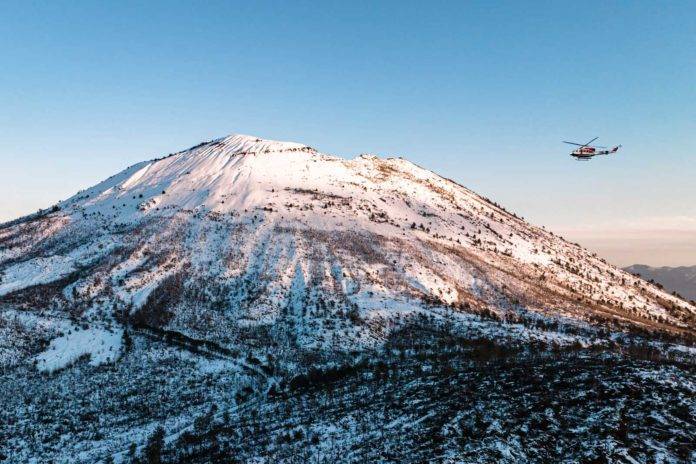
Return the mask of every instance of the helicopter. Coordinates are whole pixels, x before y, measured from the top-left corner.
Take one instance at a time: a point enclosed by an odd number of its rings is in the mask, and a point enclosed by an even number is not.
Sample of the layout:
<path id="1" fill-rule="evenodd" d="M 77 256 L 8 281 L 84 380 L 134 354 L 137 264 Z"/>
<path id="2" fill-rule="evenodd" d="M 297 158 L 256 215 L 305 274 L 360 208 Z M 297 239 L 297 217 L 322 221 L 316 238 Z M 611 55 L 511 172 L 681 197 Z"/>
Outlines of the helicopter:
<path id="1" fill-rule="evenodd" d="M 576 142 L 562 141 L 565 143 L 579 147 L 570 153 L 570 156 L 574 157 L 578 161 L 588 161 L 595 156 L 612 154 L 617 152 L 622 145 L 618 145 L 610 149 L 606 147 L 596 146 L 590 146 L 591 143 L 598 139 L 598 137 L 596 137 L 584 144 L 574 143 Z"/>

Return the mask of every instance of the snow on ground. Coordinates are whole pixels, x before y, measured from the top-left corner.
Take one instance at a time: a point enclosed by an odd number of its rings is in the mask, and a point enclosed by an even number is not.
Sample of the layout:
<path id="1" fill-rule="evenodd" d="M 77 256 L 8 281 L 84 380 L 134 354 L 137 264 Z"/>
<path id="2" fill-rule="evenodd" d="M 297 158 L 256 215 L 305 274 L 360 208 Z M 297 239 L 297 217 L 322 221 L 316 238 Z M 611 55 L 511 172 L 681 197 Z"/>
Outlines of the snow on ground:
<path id="1" fill-rule="evenodd" d="M 276 322 L 284 309 L 291 310 L 298 334 L 310 344 L 328 332 L 321 321 L 307 325 L 306 313 L 297 309 L 312 295 L 333 306 L 309 312 L 309 316 L 348 313 L 354 304 L 363 318 L 388 321 L 406 311 L 401 302 L 415 297 L 465 310 L 469 308 L 500 314 L 536 308 L 572 318 L 582 325 L 596 312 L 599 322 L 614 316 L 647 325 L 688 323 L 696 308 L 638 282 L 585 251 L 527 223 L 467 189 L 404 160 L 365 155 L 349 160 L 319 153 L 306 145 L 236 135 L 205 143 L 163 158 L 139 163 L 64 202 L 55 216 L 64 215 L 75 229 L 95 231 L 95 237 L 84 236 L 85 245 L 58 247 L 52 243 L 32 251 L 31 258 L 1 266 L 0 294 L 56 280 L 80 268 L 86 277 L 90 266 L 102 258 L 103 270 L 62 288 L 62 297 L 71 303 L 84 301 L 90 309 L 81 315 L 104 321 L 120 310 L 138 311 L 153 292 L 158 292 L 168 275 L 182 278 L 170 284 L 185 296 L 172 309 L 171 328 L 201 339 L 217 333 L 221 342 L 228 339 L 219 328 L 231 322 L 240 329 Z M 336 335 L 352 345 L 351 329 Z M 51 289 L 37 289 L 37 297 L 48 298 Z M 381 334 L 380 323 L 374 322 L 374 336 Z"/>
<path id="2" fill-rule="evenodd" d="M 109 253 L 113 248 L 114 244 L 110 237 L 99 237 L 92 242 L 75 248 L 65 255 L 56 255 L 45 257 L 41 257 L 19 262 L 4 269 L 2 278 L 0 282 L 0 296 L 32 286 L 49 283 L 66 276 L 73 272 L 82 265 L 86 265 L 103 255 Z"/>
<path id="3" fill-rule="evenodd" d="M 376 351 L 401 337 L 400 330 L 432 324 L 466 340 L 493 340 L 511 346 L 541 343 L 566 348 L 610 345 L 601 328 L 620 328 L 614 317 L 647 328 L 692 323 L 696 308 L 608 264 L 588 252 L 526 222 L 467 189 L 404 160 L 366 155 L 350 160 L 324 155 L 302 144 L 267 141 L 247 136 L 230 136 L 162 158 L 140 163 L 73 197 L 39 220 L 0 230 L 0 296 L 26 288 L 24 302 L 9 294 L 0 307 L 0 366 L 33 362 L 39 371 L 50 372 L 70 367 L 51 379 L 76 378 L 87 384 L 108 369 L 84 369 L 86 376 L 70 376 L 87 366 L 113 362 L 121 377 L 113 389 L 156 398 L 144 409 L 126 407 L 120 412 L 139 414 L 171 407 L 162 423 L 169 434 L 190 431 L 192 419 L 208 410 L 202 403 L 240 404 L 234 394 L 253 384 L 252 392 L 267 392 L 276 375 L 294 374 L 301 367 L 321 365 L 333 353 L 343 360 L 364 350 Z M 85 433 L 74 435 L 69 458 L 93 462 L 92 448 L 125 457 L 128 442 L 142 444 L 155 425 L 150 416 L 130 416 L 129 427 L 112 429 L 101 442 Z M 123 314 L 146 316 L 153 309 L 167 316 L 153 322 L 173 337 L 134 332 L 133 350 L 122 356 L 122 331 L 105 329 L 121 323 Z M 63 423 L 77 415 L 64 413 L 53 429 L 40 424 L 28 436 L 45 432 L 59 453 L 61 434 L 84 428 Z M 407 421 L 415 426 L 432 422 L 429 411 L 414 411 Z M 670 345 L 670 353 L 679 358 L 694 357 L 694 348 Z M 498 455 L 510 456 L 522 446 L 497 448 Z M 70 282 L 30 288 L 70 276 Z M 338 434 L 335 425 L 328 424 L 322 436 Z M 494 420 L 489 429 L 500 435 L 500 421 Z M 32 373 L 41 388 L 48 377 Z M 217 383 L 222 393 L 206 397 Z M 437 369 L 437 363 L 428 363 L 425 374 Z M 177 334 L 192 339 L 181 344 Z"/>
<path id="4" fill-rule="evenodd" d="M 73 260 L 68 257 L 58 256 L 54 256 L 46 258 L 37 258 L 32 260 L 19 263 L 5 270 L 4 283 L 0 283 L 0 296 L 10 292 L 31 286 L 50 282 L 58 279 L 74 271 Z"/>
<path id="5" fill-rule="evenodd" d="M 122 329 L 115 329 L 110 331 L 99 328 L 81 329 L 74 327 L 65 334 L 52 340 L 46 350 L 35 357 L 36 368 L 44 372 L 52 372 L 66 367 L 84 355 L 90 355 L 89 363 L 94 366 L 112 362 L 120 356 L 121 351 Z"/>

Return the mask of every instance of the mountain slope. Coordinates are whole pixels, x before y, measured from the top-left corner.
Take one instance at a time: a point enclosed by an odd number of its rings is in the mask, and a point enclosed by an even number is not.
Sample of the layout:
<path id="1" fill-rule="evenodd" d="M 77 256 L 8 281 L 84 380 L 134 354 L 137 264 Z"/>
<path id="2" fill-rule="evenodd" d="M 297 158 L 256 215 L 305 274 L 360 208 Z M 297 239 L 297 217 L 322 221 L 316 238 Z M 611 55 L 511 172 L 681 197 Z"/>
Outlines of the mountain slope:
<path id="1" fill-rule="evenodd" d="M 676 292 L 685 298 L 691 300 L 696 300 L 696 266 L 664 267 L 655 267 L 637 264 L 623 269 L 633 274 L 639 274 L 644 280 L 652 280 L 661 285 L 669 292 Z"/>
<path id="2" fill-rule="evenodd" d="M 265 326 L 283 318 L 281 309 L 290 315 L 301 346 L 321 346 L 326 331 L 302 325 L 303 315 L 353 310 L 368 321 L 418 311 L 425 301 L 458 308 L 464 312 L 493 312 L 502 318 L 528 312 L 565 316 L 577 321 L 599 321 L 678 333 L 692 333 L 695 308 L 605 263 L 584 250 L 529 224 L 464 188 L 404 160 L 364 156 L 348 161 L 319 153 L 300 144 L 267 141 L 245 136 L 229 136 L 162 159 L 137 164 L 60 204 L 60 211 L 1 230 L 0 295 L 13 303 L 39 297 L 59 307 L 78 303 L 80 317 L 104 319 L 94 301 L 109 300 L 109 306 L 136 316 L 142 321 L 192 334 L 210 333 L 202 318 L 222 329 L 221 342 L 231 327 Z M 344 340 L 346 345 L 374 343 L 380 337 L 366 326 L 349 325 Z M 165 315 L 158 311 L 158 297 L 164 291 L 170 308 Z M 186 290 L 200 300 L 193 311 Z M 232 311 L 215 311 L 216 306 L 236 308 Z M 301 299 L 304 314 L 296 314 Z M 175 285 L 179 293 L 164 290 Z"/>
<path id="3" fill-rule="evenodd" d="M 12 385 L 53 397 L 59 383 L 34 384 L 36 372 L 73 379 L 86 392 L 94 391 L 96 378 L 79 372 L 115 370 L 109 383 L 119 392 L 136 388 L 123 366 L 137 366 L 139 357 L 157 373 L 163 365 L 178 366 L 176 376 L 196 394 L 204 383 L 213 382 L 213 391 L 237 392 L 214 400 L 235 405 L 272 391 L 283 391 L 294 377 L 319 366 L 352 365 L 369 356 L 387 356 L 395 349 L 407 357 L 414 350 L 393 348 L 394 338 L 414 324 L 459 340 L 487 340 L 497 346 L 523 346 L 531 352 L 548 349 L 614 349 L 648 358 L 693 360 L 696 307 L 523 220 L 464 187 L 402 159 L 363 155 L 351 160 L 323 154 L 305 145 L 237 135 L 208 142 L 164 158 L 138 163 L 46 211 L 0 226 L 0 365 L 12 374 Z M 90 435 L 68 434 L 87 459 L 116 451 L 130 440 L 141 442 L 155 411 L 168 432 L 180 431 L 192 414 L 209 405 L 210 398 L 199 403 L 167 381 L 152 392 L 178 399 L 178 410 L 153 400 L 149 415 L 129 413 L 99 446 Z M 62 451 L 13 443 L 13 452 L 28 456 L 60 456 Z"/>

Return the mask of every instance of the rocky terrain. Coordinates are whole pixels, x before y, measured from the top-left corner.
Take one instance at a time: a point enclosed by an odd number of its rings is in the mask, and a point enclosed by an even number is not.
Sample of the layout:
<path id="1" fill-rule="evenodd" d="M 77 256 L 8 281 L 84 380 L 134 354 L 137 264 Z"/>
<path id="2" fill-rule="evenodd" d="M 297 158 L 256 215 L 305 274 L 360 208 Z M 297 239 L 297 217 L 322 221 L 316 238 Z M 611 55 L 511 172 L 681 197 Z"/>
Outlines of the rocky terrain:
<path id="1" fill-rule="evenodd" d="M 688 462 L 696 458 L 695 381 L 696 306 L 525 220 L 456 183 L 401 159 L 363 155 L 350 160 L 324 154 L 306 145 L 235 135 L 133 166 L 51 208 L 0 226 L 0 389 L 0 458 L 8 462 L 424 462 Z"/>

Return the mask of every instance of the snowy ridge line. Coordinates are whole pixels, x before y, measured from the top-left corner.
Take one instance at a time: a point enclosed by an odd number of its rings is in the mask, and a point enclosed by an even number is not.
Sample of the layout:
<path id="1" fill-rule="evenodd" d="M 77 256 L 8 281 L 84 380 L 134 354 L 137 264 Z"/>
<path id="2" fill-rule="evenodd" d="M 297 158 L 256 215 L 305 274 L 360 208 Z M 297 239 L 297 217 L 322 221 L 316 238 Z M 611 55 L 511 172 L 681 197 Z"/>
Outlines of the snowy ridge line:
<path id="1" fill-rule="evenodd" d="M 59 209 L 0 229 L 0 391 L 0 423 L 7 428 L 0 452 L 19 462 L 132 461 L 130 454 L 143 454 L 156 429 L 171 462 L 214 462 L 232 454 L 242 462 L 285 462 L 346 459 L 355 462 L 432 460 L 431 450 L 487 462 L 521 460 L 564 461 L 601 460 L 602 452 L 644 457 L 643 462 L 680 462 L 690 451 L 692 431 L 684 425 L 694 385 L 689 365 L 696 357 L 696 307 L 521 218 L 460 185 L 402 159 L 363 155 L 350 159 L 326 155 L 301 144 L 230 135 L 166 157 L 138 163 L 61 203 Z M 58 368 L 48 375 L 33 363 L 39 358 Z M 650 427 L 656 421 L 671 424 L 671 435 Z M 652 454 L 640 445 L 649 442 L 661 449 Z M 88 353 L 92 362 L 71 362 Z"/>
<path id="2" fill-rule="evenodd" d="M 59 308 L 78 302 L 86 317 L 97 317 L 92 301 L 137 313 L 151 296 L 165 306 L 148 315 L 165 329 L 207 338 L 206 324 L 223 340 L 226 330 L 243 331 L 284 322 L 290 300 L 299 346 L 326 347 L 332 343 L 320 326 L 322 318 L 351 316 L 351 322 L 330 333 L 344 346 L 370 346 L 386 336 L 379 322 L 360 325 L 359 321 L 392 320 L 418 308 L 401 305 L 417 296 L 423 301 L 440 302 L 464 312 L 485 311 L 507 319 L 524 318 L 527 313 L 570 318 L 580 324 L 608 325 L 614 330 L 656 330 L 693 338 L 696 308 L 612 266 L 579 247 L 531 224 L 462 186 L 403 159 L 363 155 L 351 160 L 324 155 L 300 143 L 267 141 L 253 136 L 234 135 L 207 142 L 166 158 L 136 164 L 71 198 L 62 208 L 32 222 L 21 222 L 6 229 L 7 260 L 0 254 L 1 288 L 32 295 Z M 53 289 L 36 285 L 57 281 L 71 265 L 84 271 L 74 284 L 85 291 L 52 297 Z M 58 246 L 64 237 L 80 237 L 85 246 L 67 251 Z M 60 219 L 64 225 L 40 235 L 44 221 Z M 38 238 L 19 247 L 19 236 Z M 300 278 L 302 285 L 301 296 L 292 283 Z M 207 308 L 234 308 L 235 314 Z M 199 333 L 188 331 L 191 323 Z"/>
<path id="3" fill-rule="evenodd" d="M 41 209 L 33 213 L 31 213 L 21 217 L 3 222 L 0 222 L 0 230 L 7 229 L 11 227 L 16 225 L 33 221 L 41 219 L 47 216 L 53 212 L 57 211 L 56 206 L 49 208 L 45 209 Z"/>

